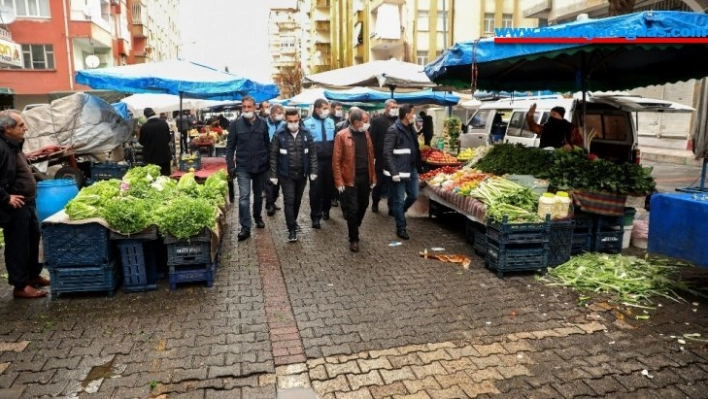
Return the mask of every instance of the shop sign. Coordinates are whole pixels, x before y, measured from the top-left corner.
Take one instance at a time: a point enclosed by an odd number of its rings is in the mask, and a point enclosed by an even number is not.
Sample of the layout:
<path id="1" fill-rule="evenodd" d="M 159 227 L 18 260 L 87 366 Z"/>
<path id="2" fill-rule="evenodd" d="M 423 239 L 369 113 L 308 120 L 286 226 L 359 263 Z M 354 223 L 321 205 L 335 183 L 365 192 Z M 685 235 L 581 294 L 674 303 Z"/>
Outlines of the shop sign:
<path id="1" fill-rule="evenodd" d="M 20 44 L 0 38 L 0 64 L 8 66 L 23 67 L 22 48 Z"/>

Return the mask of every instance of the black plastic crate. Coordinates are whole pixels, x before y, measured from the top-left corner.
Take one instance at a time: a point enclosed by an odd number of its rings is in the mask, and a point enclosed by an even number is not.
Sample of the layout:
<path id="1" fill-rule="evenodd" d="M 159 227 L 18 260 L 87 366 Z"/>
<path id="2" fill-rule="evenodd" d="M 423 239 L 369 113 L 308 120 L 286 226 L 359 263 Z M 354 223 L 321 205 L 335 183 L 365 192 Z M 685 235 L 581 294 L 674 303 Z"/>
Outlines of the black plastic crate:
<path id="1" fill-rule="evenodd" d="M 115 261 L 111 263 L 97 266 L 85 266 L 58 268 L 49 269 L 50 277 L 51 299 L 55 300 L 61 295 L 69 293 L 90 292 L 106 292 L 108 297 L 113 297 L 121 278 L 120 268 L 116 266 Z"/>
<path id="2" fill-rule="evenodd" d="M 195 158 L 191 159 L 182 159 L 180 156 L 179 163 L 179 170 L 185 172 L 192 168 L 196 171 L 202 169 L 201 154 L 198 152 L 195 153 Z"/>
<path id="3" fill-rule="evenodd" d="M 122 179 L 127 172 L 129 170 L 130 166 L 126 164 L 125 165 L 121 164 L 106 162 L 101 163 L 91 163 L 91 178 L 93 181 L 97 181 L 115 179 Z"/>
<path id="4" fill-rule="evenodd" d="M 476 240 L 476 237 L 480 232 L 484 237 L 485 233 L 485 226 L 479 223 L 474 222 L 468 219 L 466 221 L 466 240 L 469 244 L 474 245 Z M 486 236 L 484 240 L 486 243 Z"/>
<path id="5" fill-rule="evenodd" d="M 172 265 L 169 269 L 169 273 L 170 289 L 174 291 L 179 283 L 205 282 L 207 287 L 213 287 L 215 272 L 215 265 L 211 263 L 205 263 L 207 264 L 195 265 Z"/>
<path id="6" fill-rule="evenodd" d="M 168 258 L 167 262 L 169 266 L 178 265 L 195 265 L 212 263 L 211 256 L 211 231 L 205 228 L 200 234 L 185 240 L 178 239 L 168 234 L 165 235 L 164 242 L 167 247 L 167 252 Z"/>
<path id="7" fill-rule="evenodd" d="M 225 157 L 227 152 L 225 146 L 215 146 L 215 156 L 218 157 Z"/>
<path id="8" fill-rule="evenodd" d="M 502 222 L 493 221 L 488 221 L 487 226 L 486 233 L 488 240 L 498 243 L 498 245 L 511 244 L 526 244 L 547 243 L 549 238 L 550 228 L 550 218 L 548 215 L 545 222 L 533 223 L 509 223 L 506 215 Z"/>
<path id="9" fill-rule="evenodd" d="M 594 235 L 591 233 L 574 233 L 573 235 L 571 251 L 571 255 L 577 255 L 586 252 L 591 252 L 593 249 L 593 239 Z"/>
<path id="10" fill-rule="evenodd" d="M 155 245 L 154 241 L 137 240 L 120 240 L 117 244 L 121 257 L 121 261 L 124 279 L 124 292 L 137 292 L 153 290 L 157 289 L 157 275 L 156 254 L 154 250 Z"/>
<path id="11" fill-rule="evenodd" d="M 588 234 L 592 233 L 595 225 L 595 219 L 594 215 L 588 213 L 582 212 L 575 212 L 573 219 L 575 224 L 574 229 L 575 233 L 581 234 Z"/>
<path id="12" fill-rule="evenodd" d="M 98 223 L 76 224 L 44 223 L 42 227 L 45 263 L 48 268 L 71 267 L 83 265 L 100 265 L 107 264 L 112 260 L 113 254 L 109 239 L 108 229 Z"/>
<path id="13" fill-rule="evenodd" d="M 594 236 L 593 251 L 595 252 L 615 254 L 622 252 L 622 248 L 624 229 L 618 231 L 602 232 L 597 232 Z"/>
<path id="14" fill-rule="evenodd" d="M 549 243 L 548 266 L 551 267 L 557 266 L 570 260 L 574 235 L 574 223 L 571 219 L 570 221 L 557 221 L 551 222 L 550 230 Z"/>
<path id="15" fill-rule="evenodd" d="M 488 268 L 496 271 L 499 278 L 503 278 L 504 272 L 519 271 L 529 271 L 545 269 L 548 265 L 549 244 L 529 244 L 509 246 L 498 246 L 494 243 L 488 240 L 485 261 Z"/>
<path id="16" fill-rule="evenodd" d="M 158 231 L 157 226 L 153 225 L 141 232 L 133 234 L 127 235 L 122 234 L 112 231 L 109 232 L 109 238 L 112 240 L 156 240 L 158 237 Z"/>
<path id="17" fill-rule="evenodd" d="M 595 219 L 594 230 L 595 233 L 600 232 L 610 232 L 614 231 L 623 230 L 624 226 L 624 215 L 620 216 L 609 216 L 597 215 Z"/>
<path id="18" fill-rule="evenodd" d="M 456 211 L 431 199 L 429 202 L 429 217 L 441 218 L 447 215 L 456 214 Z"/>

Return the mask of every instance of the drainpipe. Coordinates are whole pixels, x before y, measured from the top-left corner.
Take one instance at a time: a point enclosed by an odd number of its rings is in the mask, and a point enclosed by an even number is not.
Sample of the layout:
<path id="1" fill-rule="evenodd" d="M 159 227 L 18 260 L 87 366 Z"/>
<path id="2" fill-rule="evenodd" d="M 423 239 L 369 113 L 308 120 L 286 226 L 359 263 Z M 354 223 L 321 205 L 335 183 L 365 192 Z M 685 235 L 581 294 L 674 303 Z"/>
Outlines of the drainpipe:
<path id="1" fill-rule="evenodd" d="M 69 26 L 68 24 L 69 16 L 67 13 L 67 7 L 66 3 L 71 0 L 62 0 L 63 9 L 64 17 L 64 26 L 66 41 L 66 46 L 68 65 L 69 81 L 70 87 L 70 91 L 74 91 L 73 72 L 73 61 L 71 47 L 71 42 L 69 34 Z"/>

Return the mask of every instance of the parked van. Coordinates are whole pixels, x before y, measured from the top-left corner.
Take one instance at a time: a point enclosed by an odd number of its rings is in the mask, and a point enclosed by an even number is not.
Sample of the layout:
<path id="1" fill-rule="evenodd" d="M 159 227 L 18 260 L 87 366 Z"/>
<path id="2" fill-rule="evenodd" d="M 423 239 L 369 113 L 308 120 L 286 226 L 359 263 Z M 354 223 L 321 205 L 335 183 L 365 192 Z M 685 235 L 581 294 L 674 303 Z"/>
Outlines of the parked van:
<path id="1" fill-rule="evenodd" d="M 538 124 L 545 124 L 553 107 L 560 106 L 566 109 L 565 119 L 577 126 L 582 126 L 583 100 L 558 96 L 544 96 L 537 98 L 526 98 L 519 100 L 506 99 L 483 104 L 475 114 L 468 120 L 466 133 L 460 135 L 461 149 L 489 145 L 502 142 L 507 143 L 518 143 L 528 147 L 539 147 L 540 137 L 529 130 L 526 120 L 526 115 L 532 105 L 536 104 L 534 119 Z M 636 128 L 633 116 L 634 112 L 694 112 L 693 108 L 678 103 L 629 95 L 588 95 L 586 109 L 587 132 L 595 129 L 596 135 L 591 144 L 590 151 L 602 158 L 618 162 L 638 162 L 639 156 Z"/>

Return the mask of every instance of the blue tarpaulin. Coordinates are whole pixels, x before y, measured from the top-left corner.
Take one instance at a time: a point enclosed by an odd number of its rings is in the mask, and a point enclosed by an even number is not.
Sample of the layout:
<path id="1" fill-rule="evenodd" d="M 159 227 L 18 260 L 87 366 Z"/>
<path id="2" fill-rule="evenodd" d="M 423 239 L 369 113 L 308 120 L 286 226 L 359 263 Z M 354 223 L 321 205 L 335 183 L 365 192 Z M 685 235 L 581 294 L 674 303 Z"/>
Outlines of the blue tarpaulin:
<path id="1" fill-rule="evenodd" d="M 130 118 L 130 117 L 128 109 L 127 104 L 126 104 L 122 102 L 119 102 L 111 104 L 117 113 L 122 117 L 127 120 L 131 119 Z"/>
<path id="2" fill-rule="evenodd" d="M 522 44 L 495 43 L 493 37 L 478 40 L 457 43 L 425 68 L 425 72 L 435 83 L 463 87 L 473 87 L 488 90 L 552 90 L 562 92 L 579 90 L 584 82 L 588 83 L 587 90 L 623 90 L 655 84 L 663 84 L 708 76 L 708 67 L 702 62 L 696 61 L 708 57 L 708 48 L 707 44 L 657 43 L 635 43 L 605 44 L 600 43 Z M 591 19 L 543 28 L 543 36 L 573 38 L 595 35 L 602 37 L 635 36 L 666 35 L 670 38 L 675 35 L 703 37 L 708 26 L 708 15 L 701 13 L 666 11 L 650 11 L 599 19 Z M 477 74 L 476 79 L 472 77 L 473 65 L 476 65 Z"/>
<path id="3" fill-rule="evenodd" d="M 76 82 L 97 89 L 113 90 L 134 93 L 167 93 L 192 98 L 219 100 L 239 100 L 246 95 L 250 95 L 258 101 L 268 100 L 277 97 L 279 93 L 277 86 L 270 84 L 264 84 L 223 72 L 192 62 L 181 60 L 175 60 L 78 71 L 76 75 Z"/>
<path id="4" fill-rule="evenodd" d="M 397 102 L 416 105 L 429 104 L 434 104 L 444 106 L 453 106 L 459 103 L 460 97 L 449 92 L 435 91 L 429 89 L 415 92 L 394 92 L 393 97 Z M 392 98 L 391 93 L 368 89 L 358 88 L 354 90 L 338 91 L 325 90 L 324 95 L 328 100 L 344 102 L 377 103 L 383 103 L 388 99 Z"/>

